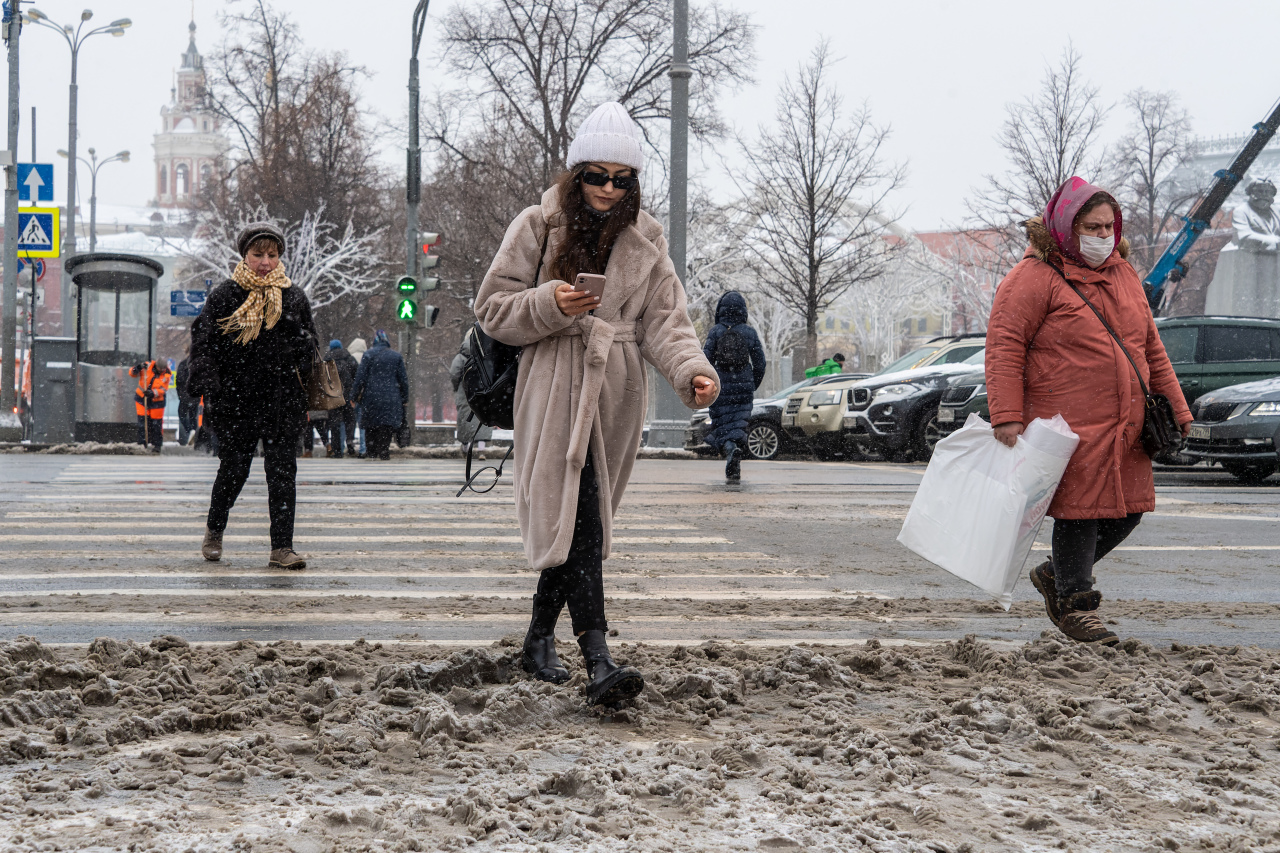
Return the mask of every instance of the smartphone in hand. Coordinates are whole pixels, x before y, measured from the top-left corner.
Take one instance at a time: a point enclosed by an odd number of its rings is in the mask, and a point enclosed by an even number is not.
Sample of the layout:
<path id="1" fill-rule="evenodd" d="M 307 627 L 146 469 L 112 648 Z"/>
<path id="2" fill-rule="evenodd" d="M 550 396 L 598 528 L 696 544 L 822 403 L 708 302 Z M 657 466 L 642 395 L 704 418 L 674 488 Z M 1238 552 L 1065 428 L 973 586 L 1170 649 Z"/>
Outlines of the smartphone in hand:
<path id="1" fill-rule="evenodd" d="M 574 287 L 575 291 L 582 292 L 587 292 L 601 300 L 603 299 L 604 290 L 606 282 L 606 277 L 602 275 L 581 273 L 576 276 Z"/>

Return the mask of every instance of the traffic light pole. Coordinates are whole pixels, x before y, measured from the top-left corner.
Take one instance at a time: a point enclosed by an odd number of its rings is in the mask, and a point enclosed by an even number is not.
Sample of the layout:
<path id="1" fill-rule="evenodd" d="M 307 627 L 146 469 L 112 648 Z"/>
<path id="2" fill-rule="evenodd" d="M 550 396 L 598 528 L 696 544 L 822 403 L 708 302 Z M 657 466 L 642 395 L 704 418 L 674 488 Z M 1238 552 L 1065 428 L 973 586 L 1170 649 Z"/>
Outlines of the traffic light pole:
<path id="1" fill-rule="evenodd" d="M 418 53 L 424 30 L 429 0 L 420 0 L 413 15 L 411 56 L 409 66 L 409 136 L 407 154 L 406 195 L 406 256 L 405 275 L 417 277 L 418 237 L 418 210 L 421 192 L 421 152 L 419 138 L 419 68 Z M 413 442 L 416 422 L 416 399 L 414 381 L 416 338 L 416 318 L 413 323 L 407 324 L 403 336 L 402 353 L 405 359 L 409 382 L 407 412 L 409 444 Z"/>

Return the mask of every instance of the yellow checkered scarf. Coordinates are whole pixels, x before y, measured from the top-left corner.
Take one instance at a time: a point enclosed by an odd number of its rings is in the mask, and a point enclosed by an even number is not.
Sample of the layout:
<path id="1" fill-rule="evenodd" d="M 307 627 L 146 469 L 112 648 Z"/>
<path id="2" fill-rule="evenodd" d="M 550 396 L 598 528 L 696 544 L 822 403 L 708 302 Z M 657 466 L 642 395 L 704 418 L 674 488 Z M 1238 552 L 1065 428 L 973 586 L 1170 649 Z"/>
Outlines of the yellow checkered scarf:
<path id="1" fill-rule="evenodd" d="M 247 344 L 256 338 L 263 327 L 270 329 L 279 321 L 282 313 L 282 290 L 290 287 L 292 283 L 285 273 L 284 263 L 280 263 L 266 277 L 259 277 L 241 260 L 232 274 L 232 279 L 249 293 L 244 303 L 232 314 L 218 323 L 225 334 L 236 334 L 236 343 Z"/>

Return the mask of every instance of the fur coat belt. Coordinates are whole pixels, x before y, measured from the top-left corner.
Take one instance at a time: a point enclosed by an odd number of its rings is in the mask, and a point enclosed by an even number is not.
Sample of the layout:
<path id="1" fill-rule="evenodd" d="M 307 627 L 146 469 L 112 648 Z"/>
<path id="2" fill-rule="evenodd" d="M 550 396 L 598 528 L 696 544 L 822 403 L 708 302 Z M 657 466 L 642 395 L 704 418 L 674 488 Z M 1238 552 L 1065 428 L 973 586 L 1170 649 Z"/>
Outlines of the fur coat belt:
<path id="1" fill-rule="evenodd" d="M 572 325 L 551 335 L 550 337 L 581 336 L 585 349 L 582 390 L 576 409 L 565 459 L 574 471 L 580 471 L 584 466 L 590 443 L 591 428 L 597 413 L 600 393 L 611 346 L 615 343 L 638 342 L 642 340 L 642 327 L 634 322 L 615 325 L 601 318 L 586 314 L 579 316 Z"/>

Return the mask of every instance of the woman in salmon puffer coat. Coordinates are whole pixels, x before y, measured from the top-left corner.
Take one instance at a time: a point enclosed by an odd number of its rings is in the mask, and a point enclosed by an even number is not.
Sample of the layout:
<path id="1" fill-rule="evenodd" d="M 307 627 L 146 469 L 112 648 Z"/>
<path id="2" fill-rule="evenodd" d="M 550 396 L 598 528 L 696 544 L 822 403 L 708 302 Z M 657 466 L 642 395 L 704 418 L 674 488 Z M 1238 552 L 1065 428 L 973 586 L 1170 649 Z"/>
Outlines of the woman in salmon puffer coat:
<path id="1" fill-rule="evenodd" d="M 1042 215 L 1023 223 L 1031 243 L 1022 259 L 998 286 L 988 328 L 985 364 L 991 422 L 997 439 L 1012 448 L 1027 422 L 1060 414 L 1081 439 L 1047 511 L 1054 520 L 1051 559 L 1031 569 L 1031 580 L 1044 599 L 1049 619 L 1069 638 L 1082 643 L 1115 645 L 1119 639 L 1097 616 L 1102 596 L 1094 587 L 1093 565 L 1123 541 L 1156 504 L 1151 462 L 1141 443 L 1146 401 L 1134 367 L 1152 393 L 1168 396 L 1184 435 L 1192 419 L 1157 330 L 1141 283 L 1129 260 L 1120 207 L 1112 195 L 1074 176 L 1055 192 Z M 1118 345 L 1093 309 L 1097 310 L 1125 344 Z"/>

